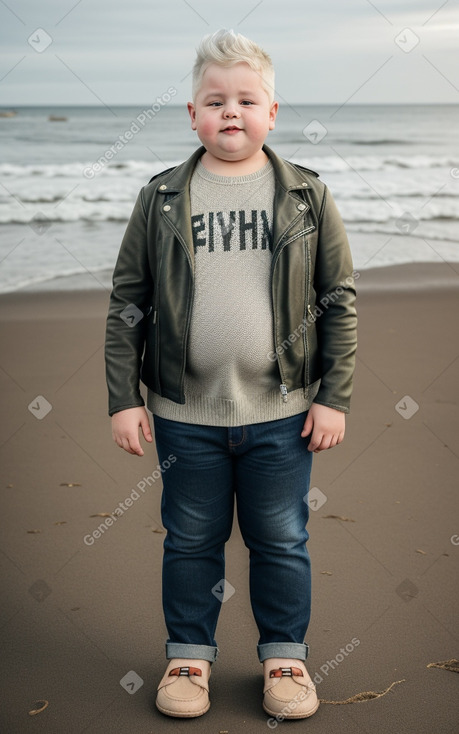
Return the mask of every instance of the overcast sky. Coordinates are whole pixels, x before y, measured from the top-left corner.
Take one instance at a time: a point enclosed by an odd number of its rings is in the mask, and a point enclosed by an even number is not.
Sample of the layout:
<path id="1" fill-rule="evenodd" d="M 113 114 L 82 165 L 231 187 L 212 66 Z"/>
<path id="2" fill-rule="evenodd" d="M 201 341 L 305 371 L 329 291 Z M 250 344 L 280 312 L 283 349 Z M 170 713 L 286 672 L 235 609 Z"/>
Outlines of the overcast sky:
<path id="1" fill-rule="evenodd" d="M 293 103 L 459 103 L 459 4 L 457 0 L 318 0 L 234 0 L 230 3 L 211 0 L 131 0 L 124 2 L 112 0 L 0 0 L 0 107 L 33 104 L 146 104 L 174 85 L 178 93 L 173 102 L 183 103 L 190 99 L 190 72 L 201 36 L 223 27 L 232 28 L 258 42 L 272 57 L 276 71 L 276 98 Z"/>

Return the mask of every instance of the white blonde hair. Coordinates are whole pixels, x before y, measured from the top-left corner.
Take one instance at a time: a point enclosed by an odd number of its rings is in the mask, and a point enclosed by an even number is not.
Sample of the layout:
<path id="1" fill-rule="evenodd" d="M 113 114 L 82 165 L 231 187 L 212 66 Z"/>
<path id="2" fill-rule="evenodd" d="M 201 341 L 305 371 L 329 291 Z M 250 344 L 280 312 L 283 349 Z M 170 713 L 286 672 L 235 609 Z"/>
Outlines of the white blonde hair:
<path id="1" fill-rule="evenodd" d="M 202 78 L 207 66 L 213 63 L 225 67 L 229 67 L 241 62 L 245 62 L 256 72 L 260 75 L 262 85 L 268 95 L 270 104 L 274 98 L 274 69 L 270 56 L 257 44 L 239 33 L 237 34 L 232 30 L 221 29 L 204 37 L 197 48 L 197 54 L 192 73 L 192 95 L 194 101 L 202 82 Z"/>

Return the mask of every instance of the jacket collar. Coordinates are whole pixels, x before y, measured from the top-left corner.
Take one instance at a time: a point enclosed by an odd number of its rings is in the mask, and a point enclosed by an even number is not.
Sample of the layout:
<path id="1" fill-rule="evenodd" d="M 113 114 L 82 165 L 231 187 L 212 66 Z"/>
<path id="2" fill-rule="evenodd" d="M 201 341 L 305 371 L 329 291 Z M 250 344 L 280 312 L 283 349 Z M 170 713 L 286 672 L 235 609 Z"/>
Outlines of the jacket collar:
<path id="1" fill-rule="evenodd" d="M 271 149 L 267 145 L 263 145 L 263 149 L 271 161 L 277 179 L 282 188 L 286 191 L 310 188 L 310 184 L 305 179 L 301 171 L 288 161 L 284 160 Z M 167 193 L 178 192 L 182 191 L 188 187 L 195 167 L 198 161 L 206 151 L 205 146 L 200 146 L 186 161 L 172 169 L 168 177 Z M 314 175 L 318 175 L 311 171 Z"/>
<path id="2" fill-rule="evenodd" d="M 298 192 L 311 188 L 308 178 L 302 171 L 291 163 L 281 158 L 265 144 L 262 148 L 272 162 L 276 181 L 276 187 L 274 203 L 273 234 L 273 253 L 280 244 L 298 236 L 305 230 L 304 221 L 304 214 L 309 210 L 310 206 Z M 188 251 L 192 262 L 194 258 L 192 241 L 190 197 L 188 196 L 190 181 L 196 165 L 199 159 L 205 152 L 205 147 L 201 146 L 184 162 L 171 170 L 160 176 L 157 190 L 159 194 L 164 194 L 168 201 L 169 205 L 165 211 L 163 206 L 163 214 Z"/>

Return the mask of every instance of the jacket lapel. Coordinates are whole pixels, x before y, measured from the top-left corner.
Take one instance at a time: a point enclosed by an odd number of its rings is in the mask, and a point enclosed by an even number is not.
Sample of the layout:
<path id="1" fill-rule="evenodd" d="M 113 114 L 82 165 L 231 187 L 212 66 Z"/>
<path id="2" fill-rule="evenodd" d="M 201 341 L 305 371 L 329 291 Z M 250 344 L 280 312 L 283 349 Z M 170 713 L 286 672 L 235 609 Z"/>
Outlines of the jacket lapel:
<path id="1" fill-rule="evenodd" d="M 162 185 L 167 187 L 163 189 L 159 185 L 158 192 L 164 195 L 164 202 L 162 206 L 162 214 L 168 226 L 172 229 L 186 251 L 190 260 L 193 270 L 194 268 L 194 259 L 193 240 L 191 220 L 191 208 L 189 192 L 190 180 L 198 159 L 204 154 L 205 149 L 202 145 L 185 162 L 174 168 L 169 177 L 162 179 Z"/>
<path id="2" fill-rule="evenodd" d="M 267 146 L 263 146 L 263 149 L 270 158 L 275 172 L 276 184 L 273 214 L 273 254 L 280 245 L 299 236 L 304 232 L 310 231 L 310 227 L 305 226 L 304 214 L 309 211 L 310 206 L 300 192 L 306 190 L 311 187 L 300 171 L 287 161 L 281 158 Z"/>
<path id="3" fill-rule="evenodd" d="M 266 145 L 262 147 L 270 159 L 273 166 L 276 180 L 275 195 L 273 206 L 273 254 L 278 247 L 310 230 L 304 224 L 304 214 L 311 208 L 300 192 L 310 187 L 301 172 L 287 161 L 281 158 Z M 168 176 L 161 179 L 162 185 L 158 187 L 158 193 L 164 195 L 164 202 L 162 206 L 162 214 L 169 227 L 175 232 L 187 254 L 194 269 L 194 258 L 189 189 L 191 177 L 197 162 L 206 150 L 201 145 L 185 162 L 174 168 Z"/>

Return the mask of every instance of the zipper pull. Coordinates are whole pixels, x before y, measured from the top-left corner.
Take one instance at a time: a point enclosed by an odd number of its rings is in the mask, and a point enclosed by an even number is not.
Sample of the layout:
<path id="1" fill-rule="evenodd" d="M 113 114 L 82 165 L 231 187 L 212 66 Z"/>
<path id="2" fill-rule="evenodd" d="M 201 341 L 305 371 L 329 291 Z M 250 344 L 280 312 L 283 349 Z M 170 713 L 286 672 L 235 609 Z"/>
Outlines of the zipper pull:
<path id="1" fill-rule="evenodd" d="M 280 386 L 281 395 L 282 395 L 283 402 L 287 402 L 287 387 L 283 382 Z"/>
<path id="2" fill-rule="evenodd" d="M 156 324 L 157 318 L 157 311 L 155 310 L 153 314 L 153 324 Z"/>

